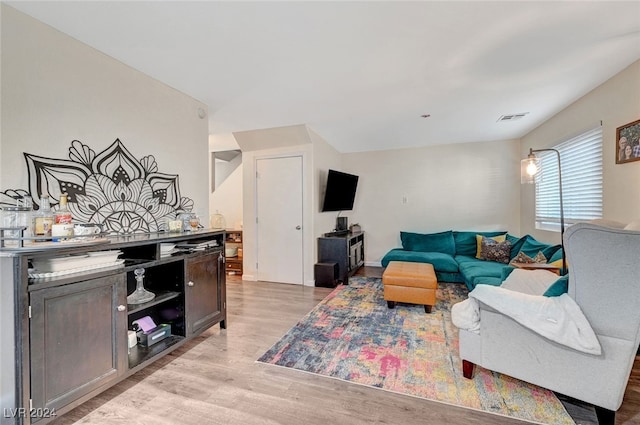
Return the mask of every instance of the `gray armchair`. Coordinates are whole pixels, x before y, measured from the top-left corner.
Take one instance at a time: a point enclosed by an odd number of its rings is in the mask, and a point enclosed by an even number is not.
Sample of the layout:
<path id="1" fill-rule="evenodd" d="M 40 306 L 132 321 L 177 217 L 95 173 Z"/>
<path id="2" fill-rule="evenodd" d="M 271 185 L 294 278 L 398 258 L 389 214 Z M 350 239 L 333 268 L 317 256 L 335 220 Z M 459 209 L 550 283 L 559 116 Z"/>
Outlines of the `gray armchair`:
<path id="1" fill-rule="evenodd" d="M 568 294 L 576 301 L 596 334 L 602 349 L 602 355 L 586 354 L 553 342 L 522 326 L 508 317 L 480 303 L 480 334 L 460 329 L 460 355 L 463 361 L 464 377 L 471 378 L 475 364 L 595 405 L 600 424 L 614 424 L 616 411 L 620 407 L 640 341 L 640 232 L 580 223 L 572 226 L 565 233 L 564 238 L 569 274 Z"/>

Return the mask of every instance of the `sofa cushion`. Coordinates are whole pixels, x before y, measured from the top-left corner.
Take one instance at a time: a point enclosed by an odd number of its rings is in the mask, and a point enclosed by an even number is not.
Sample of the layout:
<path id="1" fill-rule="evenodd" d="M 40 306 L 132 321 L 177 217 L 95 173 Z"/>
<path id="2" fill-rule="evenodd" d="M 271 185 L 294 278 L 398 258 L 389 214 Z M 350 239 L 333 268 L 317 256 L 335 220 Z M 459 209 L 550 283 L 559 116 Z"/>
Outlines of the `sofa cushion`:
<path id="1" fill-rule="evenodd" d="M 486 283 L 483 281 L 502 282 L 503 268 L 513 268 L 510 265 L 496 262 L 479 260 L 472 256 L 456 256 L 455 258 L 458 263 L 459 268 L 462 275 L 468 288 L 472 290 L 477 283 Z"/>
<path id="2" fill-rule="evenodd" d="M 560 248 L 549 258 L 548 263 L 555 263 L 560 267 L 562 266 L 563 253 L 563 249 L 561 248 Z M 555 262 L 560 262 L 558 263 Z"/>
<path id="3" fill-rule="evenodd" d="M 540 251 L 547 258 L 551 258 L 556 251 L 562 246 L 558 245 L 551 245 L 544 243 L 538 241 L 529 235 L 524 236 L 526 239 L 520 249 L 520 252 L 524 252 L 527 256 L 534 258 Z"/>
<path id="4" fill-rule="evenodd" d="M 477 244 L 476 235 L 479 235 L 489 237 L 506 234 L 506 231 L 487 232 L 465 231 L 453 231 L 453 235 L 455 243 L 455 255 L 471 256 L 475 256 L 477 252 Z"/>
<path id="5" fill-rule="evenodd" d="M 454 259 L 453 256 L 439 252 L 430 252 L 408 251 L 398 248 L 390 250 L 382 259 L 381 262 L 383 267 L 386 267 L 390 261 L 422 262 L 432 264 L 436 271 L 454 273 L 458 272 L 458 265 Z"/>
<path id="6" fill-rule="evenodd" d="M 480 259 L 484 259 L 482 257 L 482 246 L 481 246 L 483 239 L 490 239 L 497 242 L 504 242 L 506 238 L 506 234 L 499 235 L 490 237 L 477 234 L 476 237 L 476 258 Z"/>
<path id="7" fill-rule="evenodd" d="M 409 251 L 432 252 L 437 252 L 451 255 L 455 255 L 455 244 L 452 231 L 447 231 L 443 232 L 427 234 L 423 234 L 407 232 L 402 232 L 400 233 L 403 249 Z"/>
<path id="8" fill-rule="evenodd" d="M 553 255 L 549 260 L 548 263 L 549 264 L 559 268 L 560 269 L 560 273 L 561 275 L 565 275 L 568 271 L 563 268 L 563 248 L 559 248 Z M 568 262 L 566 265 L 568 269 Z"/>
<path id="9" fill-rule="evenodd" d="M 501 277 L 501 281 L 504 281 L 515 269 L 515 267 L 510 265 L 507 267 L 503 268 Z"/>
<path id="10" fill-rule="evenodd" d="M 520 251 L 522 246 L 526 240 L 528 236 L 518 237 L 509 234 L 506 235 L 506 240 L 508 240 L 512 245 L 510 255 L 510 260 L 512 260 Z"/>
<path id="11" fill-rule="evenodd" d="M 481 237 L 481 242 L 480 259 L 487 261 L 494 261 L 505 264 L 509 263 L 511 244 L 510 242 L 505 240 L 500 242 L 497 241 L 493 238 Z"/>
<path id="12" fill-rule="evenodd" d="M 480 276 L 494 277 L 501 278 L 503 268 L 507 266 L 506 264 L 488 261 L 479 260 L 471 257 L 461 256 L 456 256 L 459 268 L 465 279 L 472 280 L 473 277 Z"/>
<path id="13" fill-rule="evenodd" d="M 548 297 L 552 297 L 559 296 L 563 294 L 568 292 L 568 280 L 569 276 L 565 275 L 556 280 L 544 293 L 543 295 Z"/>
<path id="14" fill-rule="evenodd" d="M 498 277 L 476 276 L 478 277 L 474 277 L 472 281 L 473 287 L 477 286 L 479 284 L 485 284 L 495 286 L 500 286 L 502 283 L 502 278 Z"/>

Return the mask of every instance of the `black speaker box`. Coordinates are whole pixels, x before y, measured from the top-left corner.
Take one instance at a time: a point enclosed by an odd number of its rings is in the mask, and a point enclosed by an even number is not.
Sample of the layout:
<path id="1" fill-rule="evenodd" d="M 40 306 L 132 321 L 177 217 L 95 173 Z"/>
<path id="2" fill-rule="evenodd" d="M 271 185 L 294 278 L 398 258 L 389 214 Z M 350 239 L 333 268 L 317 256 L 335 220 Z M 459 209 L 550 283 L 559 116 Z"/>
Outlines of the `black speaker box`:
<path id="1" fill-rule="evenodd" d="M 328 287 L 333 288 L 337 286 L 338 272 L 338 263 L 332 262 L 327 263 L 316 263 L 314 268 L 315 286 L 320 287 Z"/>
<path id="2" fill-rule="evenodd" d="M 336 230 L 339 231 L 343 231 L 348 229 L 348 217 L 337 217 L 336 222 Z"/>

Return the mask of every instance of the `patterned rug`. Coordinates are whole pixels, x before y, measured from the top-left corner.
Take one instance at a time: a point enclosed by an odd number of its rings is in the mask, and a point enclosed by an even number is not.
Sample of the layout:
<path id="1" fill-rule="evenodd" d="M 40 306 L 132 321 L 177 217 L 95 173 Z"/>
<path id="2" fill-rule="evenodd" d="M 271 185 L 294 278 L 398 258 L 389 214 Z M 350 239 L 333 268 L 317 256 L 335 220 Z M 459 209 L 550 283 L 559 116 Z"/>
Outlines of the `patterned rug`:
<path id="1" fill-rule="evenodd" d="M 384 300 L 381 279 L 357 277 L 350 279 L 348 286 L 339 286 L 309 313 L 257 361 L 292 368 L 413 396 L 545 424 L 575 424 L 553 392 L 477 367 L 472 381 L 463 377 L 458 352 L 458 333 L 450 318 L 451 305 L 466 298 L 468 290 L 461 284 L 439 283 L 436 305 L 431 314 L 425 314 L 423 306 L 400 304 L 389 310 Z"/>

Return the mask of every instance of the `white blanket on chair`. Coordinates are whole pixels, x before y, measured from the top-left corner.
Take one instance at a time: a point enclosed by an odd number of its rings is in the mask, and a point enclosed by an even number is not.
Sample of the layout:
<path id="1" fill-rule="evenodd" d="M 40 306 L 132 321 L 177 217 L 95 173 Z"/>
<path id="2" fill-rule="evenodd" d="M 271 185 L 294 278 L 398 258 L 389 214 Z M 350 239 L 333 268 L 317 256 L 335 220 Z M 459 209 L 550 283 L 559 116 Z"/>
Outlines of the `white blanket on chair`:
<path id="1" fill-rule="evenodd" d="M 478 301 L 511 318 L 523 326 L 546 338 L 563 345 L 585 353 L 597 355 L 601 355 L 601 348 L 598 340 L 588 321 L 575 301 L 567 293 L 557 297 L 548 297 L 525 294 L 495 286 L 479 284 L 469 294 L 469 299 L 452 306 L 452 321 L 457 327 L 478 333 L 481 326 Z"/>

